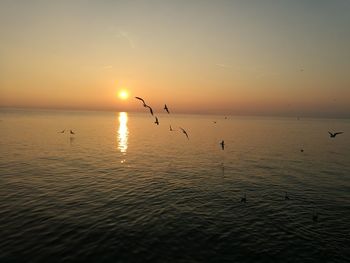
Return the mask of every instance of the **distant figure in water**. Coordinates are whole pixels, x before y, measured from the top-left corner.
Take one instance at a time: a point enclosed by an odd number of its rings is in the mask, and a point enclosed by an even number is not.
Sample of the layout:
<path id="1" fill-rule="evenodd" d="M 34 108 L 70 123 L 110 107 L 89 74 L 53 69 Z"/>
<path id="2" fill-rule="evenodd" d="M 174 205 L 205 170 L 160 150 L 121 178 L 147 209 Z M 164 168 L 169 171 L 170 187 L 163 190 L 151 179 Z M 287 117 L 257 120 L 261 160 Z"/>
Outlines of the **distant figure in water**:
<path id="1" fill-rule="evenodd" d="M 167 110 L 165 111 L 169 114 L 170 113 L 166 104 L 165 103 L 164 110 Z"/>
<path id="2" fill-rule="evenodd" d="M 342 132 L 336 132 L 334 133 L 328 132 L 330 136 L 330 138 L 335 138 L 336 136 L 336 135 L 344 133 Z"/>
<path id="3" fill-rule="evenodd" d="M 246 194 L 243 195 L 245 196 L 241 198 L 241 202 L 247 203 L 246 202 Z"/>
<path id="4" fill-rule="evenodd" d="M 224 150 L 224 146 L 225 146 L 224 140 L 222 140 L 220 144 L 222 149 L 223 150 Z"/>
<path id="5" fill-rule="evenodd" d="M 70 129 L 70 134 L 74 135 L 75 133 L 71 130 Z"/>
<path id="6" fill-rule="evenodd" d="M 288 195 L 286 191 L 285 193 L 285 200 L 290 200 L 289 196 Z"/>
<path id="7" fill-rule="evenodd" d="M 159 122 L 157 117 L 155 117 L 155 124 L 159 125 Z"/>
<path id="8" fill-rule="evenodd" d="M 318 213 L 316 212 L 314 212 L 312 218 L 313 222 L 317 222 L 318 220 Z"/>

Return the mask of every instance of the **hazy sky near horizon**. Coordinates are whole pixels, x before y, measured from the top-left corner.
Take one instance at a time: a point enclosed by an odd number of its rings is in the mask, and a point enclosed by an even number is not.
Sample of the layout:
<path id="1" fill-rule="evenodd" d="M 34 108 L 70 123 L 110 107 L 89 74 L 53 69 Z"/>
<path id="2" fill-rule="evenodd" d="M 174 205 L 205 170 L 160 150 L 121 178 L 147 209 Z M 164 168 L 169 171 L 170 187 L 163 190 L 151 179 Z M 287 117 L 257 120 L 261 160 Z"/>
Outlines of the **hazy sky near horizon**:
<path id="1" fill-rule="evenodd" d="M 131 97 L 136 96 L 144 97 L 153 107 L 160 109 L 165 102 L 176 112 L 239 114 L 254 114 L 350 116 L 350 1 L 346 0 L 269 0 L 205 1 L 195 0 L 164 1 L 34 1 L 0 0 L 0 106 L 81 109 L 140 110 L 140 103 Z M 128 90 L 131 98 L 123 102 L 116 96 L 120 89 Z"/>

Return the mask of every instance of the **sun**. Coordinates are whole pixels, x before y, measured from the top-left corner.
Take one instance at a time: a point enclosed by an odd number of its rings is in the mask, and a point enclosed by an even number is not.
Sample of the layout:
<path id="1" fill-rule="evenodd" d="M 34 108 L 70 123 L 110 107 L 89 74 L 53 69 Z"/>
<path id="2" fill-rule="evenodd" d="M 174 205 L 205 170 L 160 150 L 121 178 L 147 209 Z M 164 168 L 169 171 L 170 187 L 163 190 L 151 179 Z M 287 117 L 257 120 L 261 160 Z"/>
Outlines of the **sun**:
<path id="1" fill-rule="evenodd" d="M 129 95 L 128 91 L 124 90 L 120 90 L 118 93 L 118 97 L 122 100 L 124 100 L 128 99 Z"/>

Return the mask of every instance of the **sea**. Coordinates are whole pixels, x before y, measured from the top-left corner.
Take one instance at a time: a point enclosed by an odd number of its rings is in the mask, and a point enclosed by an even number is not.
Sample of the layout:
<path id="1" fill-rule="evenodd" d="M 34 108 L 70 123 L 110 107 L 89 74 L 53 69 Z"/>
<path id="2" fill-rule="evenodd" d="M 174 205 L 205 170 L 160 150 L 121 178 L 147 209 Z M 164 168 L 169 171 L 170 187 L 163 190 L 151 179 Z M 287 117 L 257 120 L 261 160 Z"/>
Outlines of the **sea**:
<path id="1" fill-rule="evenodd" d="M 0 262 L 350 262 L 350 119 L 320 119 L 289 117 L 253 117 L 210 115 L 157 114 L 159 125 L 154 124 L 155 118 L 147 113 L 0 109 Z M 328 132 L 345 132 L 331 139 Z M 224 139 L 224 150 L 220 145 Z"/>

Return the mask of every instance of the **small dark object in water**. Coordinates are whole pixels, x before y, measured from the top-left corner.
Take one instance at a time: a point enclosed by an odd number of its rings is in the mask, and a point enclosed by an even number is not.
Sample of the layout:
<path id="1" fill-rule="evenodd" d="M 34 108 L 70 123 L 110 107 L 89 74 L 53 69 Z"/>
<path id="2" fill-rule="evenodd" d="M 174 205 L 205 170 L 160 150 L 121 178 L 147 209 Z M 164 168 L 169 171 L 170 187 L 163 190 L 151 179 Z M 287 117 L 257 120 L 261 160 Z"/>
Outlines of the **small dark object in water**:
<path id="1" fill-rule="evenodd" d="M 246 194 L 243 195 L 245 196 L 241 198 L 241 202 L 247 203 L 246 202 Z"/>
<path id="2" fill-rule="evenodd" d="M 285 200 L 290 200 L 289 196 L 288 195 L 286 191 L 285 196 Z"/>

